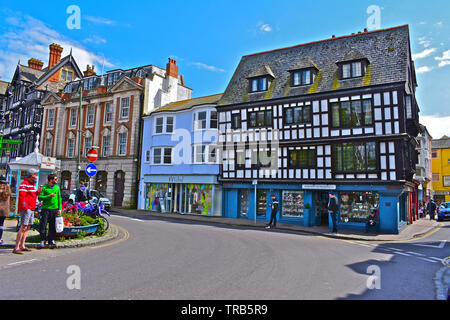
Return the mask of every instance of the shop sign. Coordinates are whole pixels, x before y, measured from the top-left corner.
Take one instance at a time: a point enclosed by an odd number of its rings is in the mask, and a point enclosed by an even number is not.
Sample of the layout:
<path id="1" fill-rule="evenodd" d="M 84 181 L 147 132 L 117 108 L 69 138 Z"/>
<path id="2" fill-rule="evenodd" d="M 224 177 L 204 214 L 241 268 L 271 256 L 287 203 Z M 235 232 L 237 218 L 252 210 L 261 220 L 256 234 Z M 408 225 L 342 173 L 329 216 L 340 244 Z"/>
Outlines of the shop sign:
<path id="1" fill-rule="evenodd" d="M 303 186 L 302 184 L 302 189 L 307 190 L 336 190 L 336 185 L 329 185 L 311 184 L 304 184 Z"/>
<path id="2" fill-rule="evenodd" d="M 41 160 L 41 170 L 45 170 L 54 171 L 56 167 L 56 158 L 50 157 L 45 157 L 43 156 Z"/>
<path id="3" fill-rule="evenodd" d="M 183 180 L 183 176 L 170 176 L 169 178 L 169 182 L 174 183 L 182 183 L 184 179 Z"/>

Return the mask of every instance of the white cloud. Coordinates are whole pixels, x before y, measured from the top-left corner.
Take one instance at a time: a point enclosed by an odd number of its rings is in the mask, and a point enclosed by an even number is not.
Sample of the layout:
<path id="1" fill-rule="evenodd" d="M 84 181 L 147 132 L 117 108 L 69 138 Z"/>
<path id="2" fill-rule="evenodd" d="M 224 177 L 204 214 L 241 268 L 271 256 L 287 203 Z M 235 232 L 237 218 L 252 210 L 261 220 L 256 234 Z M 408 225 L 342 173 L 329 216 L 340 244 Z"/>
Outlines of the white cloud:
<path id="1" fill-rule="evenodd" d="M 450 136 L 450 126 L 446 125 L 446 124 L 450 122 L 450 116 L 443 117 L 442 115 L 426 115 L 428 116 L 421 115 L 420 118 L 420 123 L 421 123 L 426 126 L 430 134 L 433 138 L 434 139 L 438 139 L 442 137 L 444 135 Z"/>
<path id="2" fill-rule="evenodd" d="M 114 66 L 109 61 L 85 48 L 81 44 L 62 35 L 49 27 L 43 22 L 28 15 L 22 15 L 16 12 L 14 19 L 6 19 L 10 31 L 0 35 L 0 77 L 6 81 L 10 80 L 16 67 L 19 58 L 21 63 L 26 65 L 29 58 L 36 58 L 44 61 L 44 67 L 48 64 L 49 46 L 52 43 L 57 43 L 63 47 L 62 57 L 67 56 L 72 48 L 72 53 L 79 67 L 83 71 L 86 65 L 97 65 L 96 70 L 99 70 L 98 66 L 101 66 L 104 60 L 106 68 Z"/>
<path id="3" fill-rule="evenodd" d="M 262 26 L 261 24 L 260 30 L 266 32 L 270 32 L 272 31 L 272 27 L 268 24 L 263 24 Z"/>
<path id="4" fill-rule="evenodd" d="M 420 39 L 419 37 L 419 44 L 423 45 L 426 49 L 427 48 L 431 46 L 431 41 L 429 40 L 425 37 L 421 37 Z"/>
<path id="5" fill-rule="evenodd" d="M 425 25 L 427 23 L 423 21 L 422 22 L 421 20 L 420 25 Z"/>
<path id="6" fill-rule="evenodd" d="M 436 48 L 429 48 L 431 49 L 426 49 L 423 51 L 419 53 L 415 54 L 412 55 L 413 60 L 421 59 L 429 56 L 436 51 Z"/>
<path id="7" fill-rule="evenodd" d="M 450 50 L 444 51 L 442 57 L 435 57 L 435 60 L 440 61 L 439 65 L 437 66 L 442 67 L 449 65 L 450 65 Z"/>
<path id="8" fill-rule="evenodd" d="M 225 70 L 217 67 L 208 65 L 200 62 L 192 62 L 191 65 L 193 65 L 201 69 L 203 69 L 215 72 L 225 72 Z"/>
<path id="9" fill-rule="evenodd" d="M 106 44 L 107 42 L 106 40 L 96 35 L 93 35 L 93 36 L 82 41 L 86 43 L 101 44 Z"/>
<path id="10" fill-rule="evenodd" d="M 435 26 L 440 27 L 444 26 L 443 25 L 443 23 L 444 22 L 440 21 L 436 23 Z"/>
<path id="11" fill-rule="evenodd" d="M 429 72 L 433 69 L 427 66 L 422 66 L 424 67 L 421 67 L 417 69 L 416 68 L 416 73 L 418 74 L 422 74 L 428 72 Z"/>
<path id="12" fill-rule="evenodd" d="M 92 22 L 96 24 L 107 25 L 115 25 L 116 23 L 115 21 L 105 18 L 101 17 L 97 17 L 86 15 L 81 16 L 86 20 Z"/>

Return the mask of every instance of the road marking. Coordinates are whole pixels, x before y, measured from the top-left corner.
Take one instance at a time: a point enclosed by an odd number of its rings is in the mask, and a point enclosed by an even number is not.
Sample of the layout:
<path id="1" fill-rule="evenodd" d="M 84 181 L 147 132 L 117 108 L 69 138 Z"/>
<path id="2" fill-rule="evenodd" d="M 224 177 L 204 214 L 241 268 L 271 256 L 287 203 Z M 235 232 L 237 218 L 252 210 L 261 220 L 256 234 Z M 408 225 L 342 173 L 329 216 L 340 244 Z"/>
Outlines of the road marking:
<path id="1" fill-rule="evenodd" d="M 445 266 L 450 267 L 450 256 L 448 257 L 447 257 L 443 259 L 442 260 L 442 264 Z"/>
<path id="2" fill-rule="evenodd" d="M 406 252 L 406 253 L 419 256 L 423 257 L 426 255 L 419 253 L 408 251 Z"/>
<path id="3" fill-rule="evenodd" d="M 440 258 L 434 257 L 428 257 L 428 258 L 436 260 L 439 262 L 443 262 L 445 260 Z"/>
<path id="4" fill-rule="evenodd" d="M 142 222 L 145 221 L 140 219 L 128 217 L 117 215 L 111 215 L 111 217 L 118 217 L 130 220 Z"/>
<path id="5" fill-rule="evenodd" d="M 439 245 L 438 246 L 434 245 L 420 244 L 413 244 L 416 246 L 428 247 L 437 249 L 441 249 L 444 248 L 445 244 L 446 244 L 447 240 L 441 240 Z"/>
<path id="6" fill-rule="evenodd" d="M 6 265 L 10 266 L 17 265 L 26 264 L 30 263 L 34 261 L 39 261 L 36 259 L 30 259 L 32 260 L 28 260 L 16 262 L 8 264 Z"/>
<path id="7" fill-rule="evenodd" d="M 397 251 L 397 252 L 394 253 L 397 254 L 405 256 L 412 256 L 409 254 L 405 253 Z"/>
<path id="8" fill-rule="evenodd" d="M 417 258 L 428 262 L 437 263 L 437 261 L 421 257 L 419 257 Z"/>
<path id="9" fill-rule="evenodd" d="M 103 245 L 93 246 L 89 248 L 91 249 L 95 249 L 102 248 L 118 244 L 125 241 L 129 239 L 130 235 L 128 231 L 122 227 L 120 226 L 114 226 L 118 228 L 123 232 L 124 236 L 121 238 L 115 241 L 109 242 Z"/>

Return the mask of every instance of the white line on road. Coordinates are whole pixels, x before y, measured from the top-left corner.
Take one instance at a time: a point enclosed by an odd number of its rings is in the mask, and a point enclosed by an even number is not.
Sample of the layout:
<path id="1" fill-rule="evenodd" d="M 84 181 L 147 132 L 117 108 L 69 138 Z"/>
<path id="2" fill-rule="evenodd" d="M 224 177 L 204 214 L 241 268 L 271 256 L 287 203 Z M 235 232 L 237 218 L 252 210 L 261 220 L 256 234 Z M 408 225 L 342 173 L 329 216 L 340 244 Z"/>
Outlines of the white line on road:
<path id="1" fill-rule="evenodd" d="M 442 262 L 443 260 L 443 259 L 435 257 L 428 257 L 428 258 L 436 260 L 439 262 Z"/>
<path id="2" fill-rule="evenodd" d="M 111 215 L 111 217 L 117 217 L 126 219 L 136 221 L 143 222 L 144 220 L 133 218 L 123 216 L 117 215 Z"/>
<path id="3" fill-rule="evenodd" d="M 423 257 L 426 255 L 418 253 L 409 251 L 406 252 L 406 253 L 419 256 Z"/>
<path id="4" fill-rule="evenodd" d="M 428 262 L 436 263 L 438 262 L 430 259 L 429 259 L 421 257 L 419 257 L 417 258 Z"/>
<path id="5" fill-rule="evenodd" d="M 37 261 L 37 259 L 30 259 L 32 260 L 28 260 L 16 262 L 8 264 L 8 266 L 10 266 L 24 264 L 30 263 L 34 261 Z"/>

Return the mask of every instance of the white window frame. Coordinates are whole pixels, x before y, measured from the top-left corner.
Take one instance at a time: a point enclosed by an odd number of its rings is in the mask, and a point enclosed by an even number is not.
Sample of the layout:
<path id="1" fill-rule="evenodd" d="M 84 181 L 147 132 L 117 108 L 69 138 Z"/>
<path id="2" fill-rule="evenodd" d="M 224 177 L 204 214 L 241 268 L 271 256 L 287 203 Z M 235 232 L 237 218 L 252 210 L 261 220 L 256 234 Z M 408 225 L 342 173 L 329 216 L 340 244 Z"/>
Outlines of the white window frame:
<path id="1" fill-rule="evenodd" d="M 109 157 L 111 154 L 111 135 L 103 135 L 102 138 L 102 157 Z M 106 145 L 105 140 L 105 138 L 108 142 Z"/>
<path id="2" fill-rule="evenodd" d="M 193 127 L 194 131 L 211 130 L 218 130 L 219 119 L 219 115 L 217 111 L 218 110 L 210 109 L 203 109 L 199 110 L 196 110 L 193 114 Z M 212 112 L 216 112 L 217 118 L 216 123 L 217 121 L 217 127 L 211 127 L 211 118 Z M 203 120 L 198 120 L 199 116 L 199 114 L 205 112 L 206 112 L 206 118 Z M 205 128 L 201 128 L 199 127 L 200 121 L 205 121 Z"/>
<path id="3" fill-rule="evenodd" d="M 126 132 L 121 132 L 123 133 L 118 133 L 117 138 L 117 155 L 120 156 L 126 156 L 127 152 L 128 133 Z M 121 135 L 125 135 L 125 143 L 122 143 L 121 145 Z M 121 147 L 125 148 L 124 149 L 124 152 L 121 153 Z"/>
<path id="4" fill-rule="evenodd" d="M 111 123 L 113 122 L 113 118 L 114 104 L 113 102 L 107 102 L 105 105 L 105 110 L 104 123 L 107 124 Z M 111 107 L 111 111 L 109 113 L 108 110 L 109 105 Z M 110 119 L 109 121 L 107 115 L 110 114 Z"/>
<path id="5" fill-rule="evenodd" d="M 164 115 L 162 116 L 156 116 L 153 121 L 154 122 L 153 129 L 153 135 L 160 135 L 167 134 L 171 134 L 174 132 L 176 123 L 176 117 L 173 115 Z M 172 130 L 170 131 L 167 130 L 168 124 L 167 126 L 168 120 L 168 118 L 172 118 Z M 158 119 L 162 119 L 162 124 L 161 126 L 157 126 Z M 161 132 L 157 132 L 157 127 L 161 127 Z"/>
<path id="6" fill-rule="evenodd" d="M 164 147 L 160 146 L 162 147 L 153 147 L 151 153 L 151 164 L 156 165 L 166 165 L 166 166 L 174 164 L 173 163 L 173 147 L 167 147 L 169 146 Z M 169 149 L 171 150 L 171 156 L 170 163 L 165 163 L 165 156 L 166 150 L 170 150 Z M 161 151 L 160 156 L 160 162 L 155 162 L 155 152 L 156 150 L 160 150 Z"/>
<path id="7" fill-rule="evenodd" d="M 93 136 L 86 136 L 84 139 L 84 148 L 85 152 L 84 155 L 87 155 L 88 151 L 92 148 L 93 144 Z M 91 142 L 89 143 L 87 143 L 87 141 Z M 89 140 L 87 139 L 91 139 Z"/>
<path id="8" fill-rule="evenodd" d="M 69 158 L 73 158 L 75 154 L 75 139 L 73 138 L 68 138 L 67 143 L 67 157 Z"/>
<path id="9" fill-rule="evenodd" d="M 45 139 L 46 144 L 45 147 L 45 156 L 50 157 L 51 157 L 52 153 L 53 136 L 49 136 L 51 137 Z"/>
<path id="10" fill-rule="evenodd" d="M 120 104 L 120 120 L 125 120 L 129 119 L 130 107 L 130 97 L 124 97 L 126 98 L 122 98 Z M 124 110 L 127 110 L 127 112 L 125 116 L 124 117 L 124 113 L 123 115 Z M 124 105 L 124 101 L 127 101 L 126 105 L 125 103 Z"/>
<path id="11" fill-rule="evenodd" d="M 86 126 L 92 126 L 94 124 L 95 116 L 95 106 L 91 105 L 92 106 L 87 106 L 86 115 Z M 92 111 L 92 114 L 90 114 L 90 111 Z"/>
<path id="12" fill-rule="evenodd" d="M 49 128 L 53 128 L 55 124 L 55 109 L 48 109 L 47 120 L 47 127 Z"/>
<path id="13" fill-rule="evenodd" d="M 69 122 L 69 127 L 76 127 L 77 123 L 78 114 L 78 110 L 76 108 L 72 108 L 70 109 Z M 72 116 L 75 115 L 74 117 Z"/>

